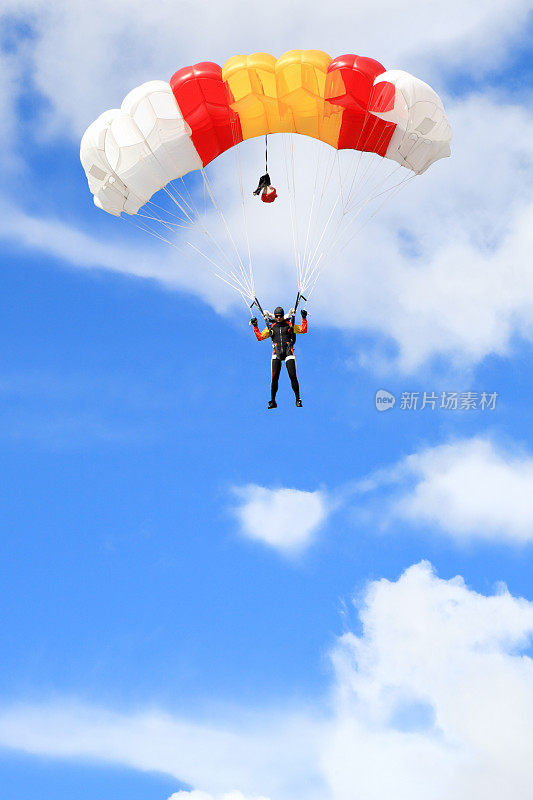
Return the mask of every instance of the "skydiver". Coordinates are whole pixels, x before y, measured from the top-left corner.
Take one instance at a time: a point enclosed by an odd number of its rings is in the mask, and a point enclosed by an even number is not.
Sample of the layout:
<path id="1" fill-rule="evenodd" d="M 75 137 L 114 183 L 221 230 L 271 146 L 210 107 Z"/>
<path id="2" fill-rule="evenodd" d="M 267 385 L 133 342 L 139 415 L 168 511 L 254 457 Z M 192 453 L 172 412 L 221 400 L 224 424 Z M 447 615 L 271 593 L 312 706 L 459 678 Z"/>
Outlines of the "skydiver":
<path id="1" fill-rule="evenodd" d="M 297 407 L 302 407 L 296 370 L 296 361 L 294 353 L 296 334 L 307 333 L 307 311 L 301 310 L 302 321 L 300 325 L 293 325 L 292 321 L 295 312 L 292 308 L 286 318 L 283 308 L 276 307 L 273 318 L 266 310 L 264 314 L 267 326 L 263 331 L 259 330 L 256 317 L 252 318 L 250 323 L 253 327 L 258 342 L 271 337 L 273 346 L 271 365 L 271 399 L 268 404 L 268 409 L 277 408 L 276 397 L 281 366 L 281 362 L 285 361 L 287 370 L 295 396 Z"/>

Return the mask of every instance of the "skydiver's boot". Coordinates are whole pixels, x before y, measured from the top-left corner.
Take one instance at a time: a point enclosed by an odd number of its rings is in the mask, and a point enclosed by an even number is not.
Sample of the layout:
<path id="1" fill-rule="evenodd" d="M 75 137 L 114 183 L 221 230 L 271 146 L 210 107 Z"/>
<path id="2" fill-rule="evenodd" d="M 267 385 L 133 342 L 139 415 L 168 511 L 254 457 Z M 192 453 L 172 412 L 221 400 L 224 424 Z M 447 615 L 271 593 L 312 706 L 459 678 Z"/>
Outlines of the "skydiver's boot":
<path id="1" fill-rule="evenodd" d="M 301 408 L 303 404 L 302 405 L 302 400 L 299 398 L 297 398 L 295 402 L 296 407 L 297 407 Z"/>
<path id="2" fill-rule="evenodd" d="M 268 409 L 273 409 L 277 408 L 277 404 L 275 400 L 270 400 L 268 404 Z"/>

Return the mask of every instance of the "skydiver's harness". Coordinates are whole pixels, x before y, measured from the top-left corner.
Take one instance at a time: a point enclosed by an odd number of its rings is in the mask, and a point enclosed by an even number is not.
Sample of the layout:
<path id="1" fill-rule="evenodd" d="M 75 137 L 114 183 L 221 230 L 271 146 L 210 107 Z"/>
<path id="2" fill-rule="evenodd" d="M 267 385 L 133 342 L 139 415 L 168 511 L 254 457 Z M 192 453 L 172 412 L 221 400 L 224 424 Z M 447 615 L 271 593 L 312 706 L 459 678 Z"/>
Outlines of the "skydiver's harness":
<path id="1" fill-rule="evenodd" d="M 281 322 L 275 322 L 268 328 L 273 345 L 273 358 L 284 360 L 288 358 L 294 358 L 294 353 L 293 349 L 296 339 L 296 335 L 290 321 L 284 320 Z"/>

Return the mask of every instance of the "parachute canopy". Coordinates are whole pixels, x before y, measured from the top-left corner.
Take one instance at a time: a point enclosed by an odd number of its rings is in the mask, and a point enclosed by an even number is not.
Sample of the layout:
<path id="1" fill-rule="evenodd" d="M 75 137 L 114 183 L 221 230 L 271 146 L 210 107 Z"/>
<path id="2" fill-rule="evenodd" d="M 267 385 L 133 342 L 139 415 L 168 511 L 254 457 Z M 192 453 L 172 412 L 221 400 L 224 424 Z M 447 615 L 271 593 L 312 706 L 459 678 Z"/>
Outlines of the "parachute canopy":
<path id="1" fill-rule="evenodd" d="M 334 250 L 341 252 L 354 237 L 354 218 L 372 215 L 411 178 L 426 171 L 437 160 L 450 155 L 451 130 L 441 100 L 429 85 L 402 70 L 388 70 L 375 59 L 348 54 L 333 59 L 321 50 L 292 50 L 278 59 L 266 53 L 233 56 L 222 67 L 208 61 L 178 70 L 168 82 L 154 79 L 134 89 L 125 97 L 120 108 L 104 112 L 89 127 L 82 138 L 80 156 L 96 206 L 178 249 L 188 246 L 201 256 L 212 272 L 241 295 L 247 305 L 258 304 L 255 288 L 252 251 L 257 250 L 259 262 L 266 248 L 255 242 L 261 231 L 271 252 L 283 238 L 285 225 L 290 221 L 299 295 L 308 298 Z M 276 173 L 284 160 L 287 190 L 279 188 L 279 203 L 253 206 L 252 191 L 245 191 L 239 145 L 246 140 L 265 135 L 265 171 L 268 175 L 268 134 L 275 134 Z M 227 203 L 218 203 L 205 167 L 225 151 L 233 150 L 242 206 L 242 222 L 237 220 L 233 194 L 224 189 L 224 200 L 230 200 L 230 225 L 224 213 Z M 280 159 L 278 143 L 283 145 L 283 155 Z M 277 254 L 283 262 L 285 249 Z M 263 205 L 263 217 L 256 218 Z M 277 197 L 274 189 L 268 199 Z"/>
<path id="2" fill-rule="evenodd" d="M 169 81 L 150 81 L 132 90 L 119 108 L 104 112 L 87 130 L 82 138 L 80 156 L 96 206 L 112 214 L 135 214 L 159 190 L 171 181 L 204 167 L 223 152 L 249 138 L 274 133 L 296 133 L 315 138 L 339 150 L 348 149 L 371 152 L 395 162 L 419 175 L 437 160 L 450 155 L 451 130 L 441 100 L 430 86 L 401 69 L 388 71 L 375 59 L 346 54 L 333 59 L 324 52 L 313 50 L 292 50 L 278 59 L 266 53 L 231 57 L 223 66 L 206 62 L 179 69 Z"/>

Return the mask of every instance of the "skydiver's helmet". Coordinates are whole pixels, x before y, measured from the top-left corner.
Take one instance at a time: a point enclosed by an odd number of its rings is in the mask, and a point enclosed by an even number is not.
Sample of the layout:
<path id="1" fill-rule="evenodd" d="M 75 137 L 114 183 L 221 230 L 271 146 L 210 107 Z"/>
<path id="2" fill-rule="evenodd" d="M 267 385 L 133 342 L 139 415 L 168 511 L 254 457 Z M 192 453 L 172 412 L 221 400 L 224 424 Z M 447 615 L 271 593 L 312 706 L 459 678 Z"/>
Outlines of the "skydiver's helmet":
<path id="1" fill-rule="evenodd" d="M 283 321 L 284 317 L 284 309 L 281 307 L 276 307 L 275 311 L 274 312 L 274 317 L 277 319 L 281 318 Z"/>
<path id="2" fill-rule="evenodd" d="M 277 193 L 274 187 L 269 185 L 263 189 L 261 196 L 261 200 L 266 203 L 272 203 L 277 197 Z"/>

